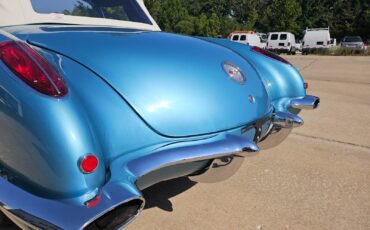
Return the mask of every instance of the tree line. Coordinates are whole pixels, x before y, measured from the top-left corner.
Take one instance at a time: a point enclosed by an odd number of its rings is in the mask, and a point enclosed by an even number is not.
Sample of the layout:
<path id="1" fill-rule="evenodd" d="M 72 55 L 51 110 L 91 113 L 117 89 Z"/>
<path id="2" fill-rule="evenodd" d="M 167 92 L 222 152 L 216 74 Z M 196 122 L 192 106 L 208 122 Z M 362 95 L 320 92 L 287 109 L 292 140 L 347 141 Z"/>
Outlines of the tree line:
<path id="1" fill-rule="evenodd" d="M 219 36 L 225 37 L 231 32 L 235 30 L 254 30 L 260 32 L 287 31 L 302 37 L 303 31 L 307 28 L 325 28 L 330 27 L 332 37 L 339 39 L 347 35 L 358 35 L 365 39 L 370 39 L 370 0 L 145 0 L 145 3 L 155 20 L 164 31 L 193 35 L 218 37 Z"/>

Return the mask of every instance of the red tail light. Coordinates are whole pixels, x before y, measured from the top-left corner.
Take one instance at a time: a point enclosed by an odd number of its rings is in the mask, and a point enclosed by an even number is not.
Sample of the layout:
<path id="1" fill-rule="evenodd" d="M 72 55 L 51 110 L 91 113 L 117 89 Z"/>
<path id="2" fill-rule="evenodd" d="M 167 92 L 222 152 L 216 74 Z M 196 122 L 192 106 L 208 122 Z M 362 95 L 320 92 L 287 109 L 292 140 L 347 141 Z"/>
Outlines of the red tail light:
<path id="1" fill-rule="evenodd" d="M 80 168 L 83 173 L 88 174 L 92 173 L 93 172 L 97 169 L 99 162 L 97 157 L 93 155 L 88 155 L 82 158 L 80 162 Z"/>
<path id="2" fill-rule="evenodd" d="M 290 65 L 290 63 L 284 59 L 277 55 L 273 53 L 258 47 L 254 46 L 250 49 L 255 52 L 263 55 L 273 59 L 289 65 Z"/>
<path id="3" fill-rule="evenodd" d="M 67 94 L 68 89 L 62 78 L 59 74 L 49 62 L 37 52 L 25 43 L 21 42 L 11 41 L 0 43 L 0 58 L 9 69 L 23 81 L 30 86 L 41 93 L 45 94 L 49 96 L 57 97 L 61 97 Z"/>
<path id="4" fill-rule="evenodd" d="M 308 83 L 304 83 L 304 89 L 308 89 L 309 86 Z"/>

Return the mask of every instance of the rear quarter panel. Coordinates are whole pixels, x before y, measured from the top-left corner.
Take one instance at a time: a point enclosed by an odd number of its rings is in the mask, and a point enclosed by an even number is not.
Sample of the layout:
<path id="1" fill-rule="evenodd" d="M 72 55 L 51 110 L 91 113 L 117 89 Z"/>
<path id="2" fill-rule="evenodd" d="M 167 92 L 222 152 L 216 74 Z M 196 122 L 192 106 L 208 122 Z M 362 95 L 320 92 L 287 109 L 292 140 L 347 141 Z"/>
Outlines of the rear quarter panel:
<path id="1" fill-rule="evenodd" d="M 56 54 L 38 49 L 55 67 L 63 76 L 69 89 L 68 94 L 62 98 L 54 98 L 41 94 L 28 86 L 10 71 L 6 65 L 0 61 L 0 170 L 6 171 L 11 177 L 13 183 L 34 194 L 42 197 L 69 200 L 73 202 L 86 201 L 96 196 L 100 187 L 106 182 L 110 162 L 128 152 L 165 142 L 165 140 L 154 133 L 142 122 L 120 96 L 90 71 L 73 61 Z M 78 163 L 81 158 L 90 153 L 97 155 L 100 161 L 98 169 L 91 174 L 84 174 L 80 171 Z M 0 42 L 10 40 L 5 36 L 0 34 Z"/>

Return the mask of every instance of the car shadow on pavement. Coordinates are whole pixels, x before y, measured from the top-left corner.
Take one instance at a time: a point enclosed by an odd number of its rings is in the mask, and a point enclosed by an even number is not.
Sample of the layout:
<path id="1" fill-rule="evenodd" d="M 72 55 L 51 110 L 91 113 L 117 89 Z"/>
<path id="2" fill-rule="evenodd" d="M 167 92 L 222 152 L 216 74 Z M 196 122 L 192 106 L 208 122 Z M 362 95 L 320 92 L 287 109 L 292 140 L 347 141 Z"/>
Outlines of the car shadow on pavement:
<path id="1" fill-rule="evenodd" d="M 196 182 L 191 181 L 188 177 L 183 177 L 179 178 L 162 182 L 152 186 L 144 190 L 143 191 L 143 195 L 146 200 L 145 209 L 149 209 L 152 208 L 157 207 L 165 211 L 172 212 L 173 210 L 172 204 L 169 199 L 182 193 L 196 185 Z"/>

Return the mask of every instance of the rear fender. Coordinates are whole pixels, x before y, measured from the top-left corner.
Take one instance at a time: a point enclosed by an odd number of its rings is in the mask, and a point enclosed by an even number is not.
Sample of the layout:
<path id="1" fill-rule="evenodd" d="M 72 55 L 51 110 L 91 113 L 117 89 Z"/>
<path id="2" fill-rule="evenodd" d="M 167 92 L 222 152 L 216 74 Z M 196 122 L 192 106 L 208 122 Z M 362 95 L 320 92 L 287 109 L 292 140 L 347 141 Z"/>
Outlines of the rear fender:
<path id="1" fill-rule="evenodd" d="M 59 199 L 80 204 L 95 197 L 106 181 L 109 162 L 115 158 L 136 149 L 153 145 L 162 141 L 157 139 L 158 135 L 152 132 L 111 88 L 87 69 L 75 62 L 56 54 L 33 47 L 50 61 L 64 78 L 69 89 L 68 94 L 61 98 L 55 98 L 43 95 L 22 82 L 4 63 L 0 61 L 0 174 L 6 174 L 10 181 L 28 192 L 41 197 Z M 99 167 L 91 174 L 83 174 L 78 165 L 81 159 L 88 154 L 95 154 L 99 159 Z M 19 39 L 5 32 L 0 31 L 0 42 L 4 42 Z"/>
<path id="2" fill-rule="evenodd" d="M 29 191 L 42 197 L 65 199 L 73 197 L 83 200 L 90 199 L 95 196 L 98 189 L 105 181 L 105 168 L 103 160 L 93 174 L 83 174 L 78 166 L 79 162 L 85 155 L 93 153 L 102 160 L 101 149 L 93 133 L 85 112 L 81 109 L 80 102 L 71 97 L 72 92 L 61 98 L 54 98 L 41 94 L 27 85 L 14 74 L 4 63 L 0 61 L 0 172 L 6 176 L 13 183 Z M 0 42 L 20 40 L 0 30 Z"/>

